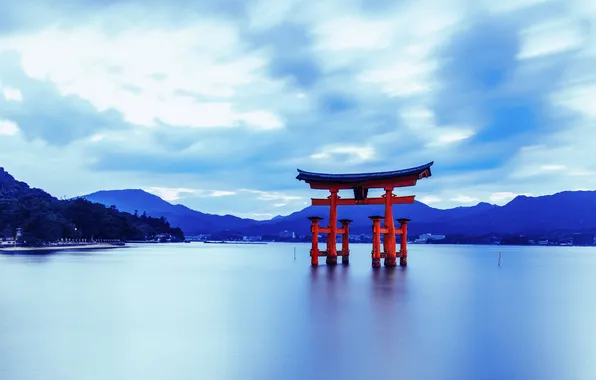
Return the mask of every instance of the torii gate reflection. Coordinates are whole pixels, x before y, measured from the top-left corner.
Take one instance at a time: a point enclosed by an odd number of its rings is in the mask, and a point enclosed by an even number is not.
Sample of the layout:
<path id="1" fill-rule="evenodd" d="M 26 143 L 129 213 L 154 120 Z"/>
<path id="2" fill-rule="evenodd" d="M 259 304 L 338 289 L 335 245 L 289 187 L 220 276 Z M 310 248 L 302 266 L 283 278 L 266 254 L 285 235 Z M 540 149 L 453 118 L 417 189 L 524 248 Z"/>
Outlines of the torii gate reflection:
<path id="1" fill-rule="evenodd" d="M 328 174 L 308 172 L 298 169 L 299 174 L 296 178 L 309 184 L 312 189 L 329 190 L 330 196 L 326 199 L 312 199 L 312 206 L 330 206 L 329 224 L 327 228 L 318 225 L 323 218 L 317 216 L 309 217 L 312 223 L 311 230 L 312 234 L 311 265 L 318 266 L 318 256 L 326 256 L 327 265 L 336 265 L 338 255 L 342 257 L 342 263 L 349 264 L 349 225 L 352 220 L 344 219 L 340 220 L 341 228 L 337 228 L 337 205 L 385 205 L 385 216 L 369 216 L 373 224 L 372 229 L 373 235 L 372 266 L 376 268 L 381 266 L 381 258 L 385 258 L 384 265 L 390 267 L 397 266 L 397 257 L 399 257 L 401 266 L 407 266 L 407 227 L 409 219 L 396 219 L 399 223 L 399 229 L 395 225 L 392 206 L 398 204 L 413 204 L 415 196 L 395 196 L 392 191 L 397 187 L 415 186 L 419 179 L 431 177 L 431 163 L 414 168 L 385 172 L 350 174 Z M 354 189 L 354 199 L 343 199 L 338 196 L 338 191 L 344 189 Z M 385 194 L 376 198 L 368 198 L 368 189 L 379 188 L 384 189 Z M 327 250 L 320 250 L 318 244 L 318 237 L 320 233 L 327 234 Z M 342 235 L 342 249 L 337 252 L 336 239 L 338 234 Z M 400 251 L 396 252 L 396 235 L 400 235 Z M 380 234 L 384 234 L 382 252 Z M 381 220 L 385 221 L 381 227 Z"/>

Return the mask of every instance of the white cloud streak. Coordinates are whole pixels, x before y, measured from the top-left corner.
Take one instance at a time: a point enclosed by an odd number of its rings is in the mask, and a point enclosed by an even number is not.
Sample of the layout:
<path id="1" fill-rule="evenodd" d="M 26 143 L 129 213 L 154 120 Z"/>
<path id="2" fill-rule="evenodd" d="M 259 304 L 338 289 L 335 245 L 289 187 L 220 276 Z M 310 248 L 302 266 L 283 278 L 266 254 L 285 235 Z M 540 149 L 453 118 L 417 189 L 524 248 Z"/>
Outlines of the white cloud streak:
<path id="1" fill-rule="evenodd" d="M 0 120 L 0 135 L 8 136 L 12 136 L 17 134 L 19 132 L 19 128 L 17 124 L 15 122 L 8 120 Z"/>
<path id="2" fill-rule="evenodd" d="M 6 101 L 11 101 L 20 102 L 23 100 L 23 96 L 20 90 L 15 88 L 9 87 L 4 87 L 0 86 L 0 92 L 1 90 L 3 96 Z"/>
<path id="3" fill-rule="evenodd" d="M 210 20 L 197 20 L 196 26 L 147 29 L 130 27 L 110 36 L 97 26 L 91 25 L 70 30 L 51 28 L 37 34 L 11 37 L 0 41 L 0 46 L 20 53 L 25 71 L 30 77 L 55 83 L 64 95 L 77 95 L 90 101 L 98 111 L 113 109 L 120 111 L 129 123 L 154 127 L 157 123 L 201 128 L 232 127 L 244 126 L 248 128 L 268 130 L 282 128 L 285 124 L 273 111 L 260 108 L 244 110 L 239 101 L 244 95 L 244 87 L 267 82 L 262 71 L 267 58 L 260 53 L 247 50 L 235 27 Z M 14 91 L 9 96 L 16 98 Z"/>

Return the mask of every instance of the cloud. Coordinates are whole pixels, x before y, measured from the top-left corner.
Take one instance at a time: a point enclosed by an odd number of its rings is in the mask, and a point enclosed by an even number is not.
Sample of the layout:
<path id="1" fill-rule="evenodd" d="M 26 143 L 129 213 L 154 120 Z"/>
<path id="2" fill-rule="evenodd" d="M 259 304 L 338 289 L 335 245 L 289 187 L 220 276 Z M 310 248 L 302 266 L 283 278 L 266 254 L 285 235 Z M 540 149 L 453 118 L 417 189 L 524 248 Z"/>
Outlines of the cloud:
<path id="1" fill-rule="evenodd" d="M 439 132 L 440 134 L 434 137 L 430 144 L 431 145 L 443 145 L 455 143 L 469 138 L 474 135 L 474 131 L 467 129 L 452 129 L 450 130 L 446 130 Z"/>
<path id="2" fill-rule="evenodd" d="M 568 168 L 564 165 L 543 165 L 539 168 L 543 171 L 551 172 L 554 171 L 562 171 L 567 169 Z"/>
<path id="3" fill-rule="evenodd" d="M 0 120 L 0 135 L 10 136 L 14 135 L 19 132 L 19 130 L 18 126 L 15 122 L 8 120 Z"/>
<path id="4" fill-rule="evenodd" d="M 98 142 L 106 138 L 106 136 L 102 134 L 95 134 L 89 138 L 89 141 L 94 142 Z"/>
<path id="5" fill-rule="evenodd" d="M 257 199 L 267 201 L 278 201 L 280 200 L 286 202 L 301 200 L 304 198 L 300 196 L 290 195 L 278 192 L 270 192 L 258 190 L 246 189 L 241 189 L 237 191 L 239 192 L 253 194 L 257 196 Z M 280 207 L 279 205 L 275 207 Z"/>
<path id="6" fill-rule="evenodd" d="M 460 195 L 456 197 L 451 199 L 451 201 L 459 203 L 469 204 L 470 203 L 478 202 L 479 200 L 476 198 L 468 196 L 462 195 Z"/>
<path id="7" fill-rule="evenodd" d="M 430 205 L 434 203 L 437 203 L 442 201 L 442 199 L 438 197 L 434 196 L 425 196 L 421 197 L 417 200 L 425 204 Z"/>
<path id="8" fill-rule="evenodd" d="M 582 46 L 584 39 L 582 25 L 577 24 L 571 19 L 563 19 L 544 23 L 532 26 L 522 31 L 522 45 L 520 50 L 517 55 L 517 59 L 529 59 L 541 57 L 547 55 L 556 54 L 572 50 L 576 50 Z"/>
<path id="9" fill-rule="evenodd" d="M 340 16 L 340 17 L 319 23 L 314 32 L 317 37 L 317 49 L 327 51 L 360 50 L 364 51 L 373 50 L 377 50 L 389 47 L 391 43 L 389 34 L 392 30 L 392 26 L 388 21 L 370 20 L 360 17 Z"/>
<path id="10" fill-rule="evenodd" d="M 53 84 L 43 81 L 38 81 L 30 78 L 22 71 L 20 58 L 13 53 L 0 53 L 0 81 L 3 85 L 4 98 L 0 98 L 0 118 L 8 119 L 17 123 L 22 133 L 29 139 L 41 139 L 49 143 L 57 145 L 65 145 L 77 140 L 93 135 L 102 130 L 126 129 L 131 126 L 123 122 L 119 113 L 112 110 L 97 111 L 86 101 L 76 96 L 61 94 Z"/>
<path id="11" fill-rule="evenodd" d="M 235 213 L 236 216 L 243 218 L 248 218 L 256 220 L 268 220 L 274 217 L 275 215 L 276 214 L 268 213 L 261 213 L 251 212 L 245 213 L 239 212 L 241 213 Z"/>
<path id="12" fill-rule="evenodd" d="M 375 150 L 371 147 L 345 146 L 327 146 L 322 148 L 319 152 L 311 155 L 310 158 L 314 160 L 327 160 L 329 159 L 340 160 L 344 162 L 357 161 L 366 161 L 371 160 L 375 155 Z"/>
<path id="13" fill-rule="evenodd" d="M 414 62 L 408 63 L 399 63 L 389 67 L 372 69 L 364 72 L 357 78 L 364 83 L 370 83 L 380 85 L 383 91 L 388 95 L 392 97 L 401 97 L 427 94 L 433 90 L 432 75 L 437 66 L 435 62 L 425 62 L 423 58 L 419 58 L 423 62 L 417 62 L 413 59 Z"/>
<path id="14" fill-rule="evenodd" d="M 194 193 L 194 189 L 176 188 L 153 187 L 149 187 L 151 188 L 145 189 L 149 192 L 154 194 L 167 201 L 174 201 L 180 199 L 182 196 L 182 194 L 190 194 Z"/>
<path id="15" fill-rule="evenodd" d="M 572 83 L 568 84 L 560 90 L 552 94 L 551 101 L 554 107 L 565 109 L 575 113 L 579 117 L 590 119 L 596 118 L 596 111 L 589 102 L 590 97 L 596 94 L 596 81 L 591 81 L 578 84 Z"/>
<path id="16" fill-rule="evenodd" d="M 491 194 L 490 199 L 491 202 L 500 202 L 506 200 L 510 200 L 514 198 L 517 194 L 510 192 L 498 192 Z"/>
<path id="17" fill-rule="evenodd" d="M 282 120 L 274 114 L 267 111 L 259 110 L 256 111 L 245 113 L 238 115 L 238 120 L 244 122 L 247 126 L 258 129 L 268 130 L 281 128 L 284 125 Z"/>
<path id="18" fill-rule="evenodd" d="M 497 192 L 491 194 L 490 199 L 491 203 L 499 204 L 503 204 L 510 201 L 516 197 L 521 195 L 526 196 L 533 196 L 533 194 L 529 193 L 520 194 L 516 194 L 512 192 Z"/>
<path id="19" fill-rule="evenodd" d="M 591 142 L 596 138 L 593 100 L 596 95 L 596 36 L 589 25 L 595 23 L 593 1 L 523 0 L 479 1 L 468 7 L 456 0 L 407 2 L 339 0 L 315 2 L 249 0 L 146 2 L 129 1 L 95 2 L 68 0 L 62 8 L 41 0 L 7 3 L 0 15 L 0 159 L 14 163 L 15 175 L 58 193 L 84 194 L 103 188 L 145 188 L 207 212 L 278 215 L 303 207 L 312 192 L 295 178 L 295 168 L 325 172 L 363 172 L 399 169 L 435 160 L 432 179 L 421 181 L 411 192 L 437 207 L 449 207 L 481 201 L 504 202 L 517 194 L 542 194 L 570 188 L 596 188 L 596 166 Z M 58 166 L 69 174 L 45 175 Z"/>
<path id="20" fill-rule="evenodd" d="M 19 102 L 23 100 L 23 98 L 22 93 L 18 89 L 10 87 L 6 87 L 2 88 L 0 85 L 0 89 L 5 100 L 8 101 L 14 101 Z"/>
<path id="21" fill-rule="evenodd" d="M 213 190 L 209 195 L 209 196 L 216 197 L 229 196 L 234 195 L 237 193 L 234 191 L 229 191 L 217 190 Z"/>
<path id="22" fill-rule="evenodd" d="M 311 89 L 318 83 L 322 76 L 321 68 L 310 48 L 313 40 L 310 31 L 303 25 L 293 23 L 289 24 L 273 25 L 269 28 L 256 28 L 251 40 L 254 45 L 260 47 L 264 46 L 271 50 L 268 65 L 268 74 L 274 78 L 286 81 L 288 85 L 293 86 L 307 90 Z M 275 7 L 269 2 L 262 6 L 263 2 L 258 1 L 259 15 L 251 14 L 252 22 L 257 17 L 267 13 L 259 9 L 263 6 L 270 9 Z M 277 3 L 291 7 L 291 1 Z M 287 48 L 292 45 L 292 49 Z"/>
<path id="23" fill-rule="evenodd" d="M 21 57 L 24 70 L 29 77 L 40 80 L 47 78 L 65 95 L 75 95 L 88 101 L 100 112 L 112 109 L 119 111 L 128 123 L 153 126 L 158 122 L 173 125 L 197 127 L 225 127 L 242 126 L 267 129 L 278 128 L 283 125 L 279 118 L 270 110 L 254 109 L 244 110 L 237 102 L 242 96 L 244 87 L 265 81 L 260 71 L 265 64 L 265 57 L 258 53 L 249 51 L 245 48 L 237 30 L 229 25 L 213 20 L 197 20 L 196 26 L 179 28 L 129 28 L 111 36 L 94 23 L 74 30 L 48 29 L 38 34 L 8 38 L 3 43 L 6 49 L 18 52 Z M 183 92 L 210 99 L 205 101 L 181 93 Z M 158 81 L 156 74 L 162 75 Z M 128 91 L 132 86 L 136 91 Z"/>
<path id="24" fill-rule="evenodd" d="M 151 187 L 149 187 L 145 190 L 158 196 L 167 201 L 174 201 L 191 197 L 198 198 L 202 198 L 223 197 L 236 195 L 237 191 L 215 190 L 196 189 L 184 188 Z"/>

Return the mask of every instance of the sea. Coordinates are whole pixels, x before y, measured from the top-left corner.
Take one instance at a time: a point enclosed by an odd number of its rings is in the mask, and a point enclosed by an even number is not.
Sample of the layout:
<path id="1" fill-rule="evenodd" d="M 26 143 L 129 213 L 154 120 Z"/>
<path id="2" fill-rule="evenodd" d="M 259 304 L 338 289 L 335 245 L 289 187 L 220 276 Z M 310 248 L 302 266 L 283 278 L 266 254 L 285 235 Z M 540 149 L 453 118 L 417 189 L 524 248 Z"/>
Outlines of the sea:
<path id="1" fill-rule="evenodd" d="M 409 245 L 409 267 L 371 269 L 371 247 L 367 244 L 352 244 L 350 265 L 325 266 L 310 267 L 309 244 L 273 243 L 264 245 L 192 244 L 140 244 L 118 249 L 30 254 L 0 254 L 0 380 L 17 380 L 298 379 L 541 379 L 596 379 L 596 248 L 572 247 L 429 245 Z"/>

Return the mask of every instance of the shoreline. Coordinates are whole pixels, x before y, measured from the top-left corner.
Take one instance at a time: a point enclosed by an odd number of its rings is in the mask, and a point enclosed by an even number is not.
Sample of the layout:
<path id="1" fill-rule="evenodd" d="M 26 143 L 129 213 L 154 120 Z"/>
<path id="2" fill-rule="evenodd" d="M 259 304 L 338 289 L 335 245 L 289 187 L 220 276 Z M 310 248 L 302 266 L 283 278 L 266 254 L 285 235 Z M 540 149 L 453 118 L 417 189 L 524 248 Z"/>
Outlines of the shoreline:
<path id="1" fill-rule="evenodd" d="M 47 251 L 58 251 L 69 250 L 92 249 L 106 249 L 121 248 L 125 247 L 124 245 L 104 244 L 83 244 L 81 245 L 72 245 L 52 246 L 30 247 L 0 247 L 0 253 L 17 253 L 24 252 Z"/>
<path id="2" fill-rule="evenodd" d="M 261 245 L 269 243 L 267 242 L 252 242 L 234 241 L 203 241 L 204 244 L 230 244 L 249 245 Z"/>

